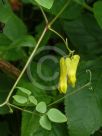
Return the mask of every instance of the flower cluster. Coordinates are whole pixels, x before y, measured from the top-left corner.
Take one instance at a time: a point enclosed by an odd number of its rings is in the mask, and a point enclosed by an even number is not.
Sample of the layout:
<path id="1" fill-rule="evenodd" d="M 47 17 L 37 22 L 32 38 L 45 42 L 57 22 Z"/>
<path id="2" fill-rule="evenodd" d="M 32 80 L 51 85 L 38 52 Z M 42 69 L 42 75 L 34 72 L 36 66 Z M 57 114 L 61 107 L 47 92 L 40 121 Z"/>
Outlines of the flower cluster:
<path id="1" fill-rule="evenodd" d="M 78 55 L 74 55 L 70 58 L 71 57 L 66 57 L 65 59 L 63 56 L 60 60 L 60 76 L 58 89 L 60 93 L 66 93 L 68 86 L 68 85 L 72 85 L 70 86 L 75 87 L 76 79 L 76 73 L 78 65 L 80 58 L 80 56 Z"/>

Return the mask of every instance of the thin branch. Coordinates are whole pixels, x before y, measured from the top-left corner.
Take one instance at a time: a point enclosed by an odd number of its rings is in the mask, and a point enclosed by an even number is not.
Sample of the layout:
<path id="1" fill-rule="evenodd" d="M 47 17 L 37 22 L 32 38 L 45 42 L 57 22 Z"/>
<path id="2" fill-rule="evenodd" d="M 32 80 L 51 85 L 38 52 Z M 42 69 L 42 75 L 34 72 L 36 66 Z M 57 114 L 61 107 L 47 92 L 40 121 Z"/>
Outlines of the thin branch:
<path id="1" fill-rule="evenodd" d="M 85 87 L 90 86 L 90 82 L 88 82 L 88 83 L 81 87 L 75 91 L 72 92 L 61 98 L 48 105 L 49 106 L 51 106 L 64 100 L 65 98 L 65 97 L 73 95 L 79 92 L 81 92 L 79 91 L 85 88 Z"/>
<path id="2" fill-rule="evenodd" d="M 84 88 L 89 86 L 93 83 L 91 83 L 92 78 L 92 74 L 90 70 L 89 69 L 85 71 L 88 72 L 89 72 L 89 82 L 87 83 L 83 86 L 79 88 L 75 91 L 72 92 L 61 98 L 48 105 L 49 106 L 51 106 L 62 101 L 62 99 L 63 101 L 65 97 L 73 95 L 79 92 L 80 92 L 80 90 L 84 89 Z M 91 85 L 91 90 L 93 90 L 92 87 Z"/>
<path id="3" fill-rule="evenodd" d="M 89 5 L 84 2 L 81 2 L 77 0 L 72 0 L 78 4 L 83 6 L 84 8 L 93 13 L 93 8 L 89 6 Z"/>
<path id="4" fill-rule="evenodd" d="M 26 112 L 31 114 L 35 114 L 34 113 L 28 110 L 23 109 L 15 105 L 8 103 L 6 104 L 9 106 L 15 108 L 21 111 Z"/>
<path id="5" fill-rule="evenodd" d="M 73 51 L 69 48 L 67 39 L 66 37 L 66 41 L 63 36 L 56 31 L 50 27 L 48 29 L 54 33 L 62 39 L 64 43 L 70 54 L 71 54 L 75 51 Z"/>
<path id="6" fill-rule="evenodd" d="M 56 18 L 53 18 L 51 22 L 49 24 L 50 28 L 54 22 L 60 17 L 63 12 L 67 7 L 70 3 L 71 1 L 72 0 L 68 0 L 63 7 L 58 13 L 55 17 Z"/>
<path id="7" fill-rule="evenodd" d="M 26 69 L 31 61 L 35 53 L 43 38 L 47 30 L 47 28 L 46 26 L 42 33 L 34 49 L 32 53 L 28 59 L 28 60 L 25 65 L 18 78 L 13 86 L 10 91 L 5 101 L 5 103 L 4 101 L 1 105 L 0 103 L 0 107 L 1 107 L 7 104 L 16 86 L 20 80 L 26 70 Z"/>
<path id="8" fill-rule="evenodd" d="M 48 20 L 46 15 L 42 7 L 39 5 L 39 7 L 42 13 L 45 20 L 46 24 L 48 24 Z"/>
<path id="9" fill-rule="evenodd" d="M 47 28 L 54 33 L 62 39 L 65 45 L 66 45 L 66 42 L 63 36 L 58 33 L 58 32 L 51 28 Z"/>

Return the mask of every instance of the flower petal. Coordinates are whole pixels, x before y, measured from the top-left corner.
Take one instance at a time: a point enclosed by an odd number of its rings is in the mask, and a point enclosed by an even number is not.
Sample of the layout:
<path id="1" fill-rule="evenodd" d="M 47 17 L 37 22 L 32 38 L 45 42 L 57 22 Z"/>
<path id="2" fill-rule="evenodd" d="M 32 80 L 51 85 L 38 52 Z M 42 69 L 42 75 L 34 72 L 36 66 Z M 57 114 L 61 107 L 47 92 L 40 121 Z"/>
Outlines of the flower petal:
<path id="1" fill-rule="evenodd" d="M 63 56 L 60 60 L 60 77 L 58 89 L 60 93 L 66 93 L 67 89 L 67 67 L 66 66 L 64 57 Z"/>

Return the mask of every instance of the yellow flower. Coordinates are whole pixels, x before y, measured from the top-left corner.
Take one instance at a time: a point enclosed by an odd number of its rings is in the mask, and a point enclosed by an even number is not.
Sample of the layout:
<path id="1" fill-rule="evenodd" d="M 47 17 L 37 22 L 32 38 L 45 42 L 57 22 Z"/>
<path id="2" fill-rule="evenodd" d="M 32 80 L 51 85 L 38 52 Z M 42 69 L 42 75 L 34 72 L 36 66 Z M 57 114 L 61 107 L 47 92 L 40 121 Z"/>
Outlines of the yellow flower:
<path id="1" fill-rule="evenodd" d="M 67 89 L 67 69 L 64 57 L 63 56 L 60 60 L 60 76 L 58 89 L 60 93 L 66 93 Z"/>
<path id="2" fill-rule="evenodd" d="M 80 58 L 80 56 L 79 55 L 76 55 L 72 56 L 72 58 L 66 58 L 65 63 L 66 61 L 67 71 L 68 79 L 68 83 L 72 85 L 72 87 L 75 87 L 76 79 L 76 73 L 78 65 Z"/>
<path id="3" fill-rule="evenodd" d="M 80 58 L 80 56 L 78 55 L 74 55 L 70 58 L 71 57 L 64 58 L 63 56 L 60 60 L 60 76 L 58 89 L 60 93 L 66 93 L 67 89 L 67 86 L 70 85 L 73 87 L 75 87 L 76 79 L 76 74 L 78 65 Z"/>

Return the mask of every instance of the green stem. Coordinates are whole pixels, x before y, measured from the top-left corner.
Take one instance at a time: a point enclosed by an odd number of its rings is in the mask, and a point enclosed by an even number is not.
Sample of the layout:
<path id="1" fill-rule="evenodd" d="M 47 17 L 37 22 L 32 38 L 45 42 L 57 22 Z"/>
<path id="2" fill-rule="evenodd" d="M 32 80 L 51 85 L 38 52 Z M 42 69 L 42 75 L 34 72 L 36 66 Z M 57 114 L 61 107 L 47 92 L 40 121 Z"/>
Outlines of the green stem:
<path id="1" fill-rule="evenodd" d="M 49 28 L 49 30 L 56 34 L 58 36 L 62 39 L 65 45 L 66 45 L 66 42 L 62 35 L 61 36 L 58 32 L 51 28 Z"/>
<path id="2" fill-rule="evenodd" d="M 86 72 L 89 73 L 90 77 L 89 82 L 92 83 L 92 74 L 90 69 L 87 69 Z"/>
<path id="3" fill-rule="evenodd" d="M 25 65 L 23 69 L 15 83 L 11 89 L 4 103 L 0 104 L 0 108 L 1 107 L 7 104 L 16 86 L 23 75 L 26 70 L 26 69 L 31 61 L 36 51 L 44 36 L 47 30 L 47 28 L 46 26 L 40 37 L 32 53 L 28 59 L 28 60 Z"/>
<path id="4" fill-rule="evenodd" d="M 63 7 L 55 17 L 49 24 L 50 28 L 52 25 L 59 17 L 67 7 L 70 3 L 71 0 L 68 0 Z"/>
<path id="5" fill-rule="evenodd" d="M 54 33 L 62 39 L 65 45 L 69 52 L 70 54 L 72 52 L 68 46 L 68 44 L 67 40 L 64 39 L 62 35 L 61 35 L 56 31 L 53 29 L 49 27 L 48 29 Z"/>
<path id="6" fill-rule="evenodd" d="M 42 13 L 45 20 L 46 24 L 48 24 L 48 20 L 46 15 L 42 7 L 36 2 L 37 5 L 40 9 Z"/>
<path id="7" fill-rule="evenodd" d="M 88 6 L 85 2 L 82 6 L 88 10 L 93 13 L 93 7 L 92 9 L 89 5 Z"/>
<path id="8" fill-rule="evenodd" d="M 9 106 L 15 108 L 21 111 L 26 112 L 31 114 L 35 114 L 34 113 L 28 110 L 23 109 L 15 105 L 8 103 L 6 104 Z"/>
<path id="9" fill-rule="evenodd" d="M 48 20 L 46 15 L 42 7 L 39 5 L 39 7 L 42 13 L 45 20 L 46 24 L 48 24 Z"/>
<path id="10" fill-rule="evenodd" d="M 85 3 L 81 3 L 81 2 L 77 0 L 72 0 L 78 4 L 83 6 L 83 7 L 91 12 L 93 12 L 93 8 L 92 8 L 84 2 Z"/>
<path id="11" fill-rule="evenodd" d="M 49 106 L 51 106 L 62 101 L 62 99 L 63 101 L 65 97 L 73 95 L 79 92 L 81 92 L 79 91 L 85 88 L 85 87 L 90 86 L 92 83 L 92 74 L 90 70 L 88 69 L 87 68 L 86 72 L 89 72 L 89 82 L 87 83 L 86 84 L 75 91 L 72 92 L 61 98 L 48 105 Z M 91 86 L 91 90 L 93 90 L 92 86 Z"/>
<path id="12" fill-rule="evenodd" d="M 48 107 L 60 102 L 64 100 L 65 97 L 73 95 L 79 92 L 81 92 L 79 91 L 85 88 L 85 87 L 90 86 L 90 82 L 86 84 L 75 91 L 72 92 L 61 98 L 48 105 Z"/>

